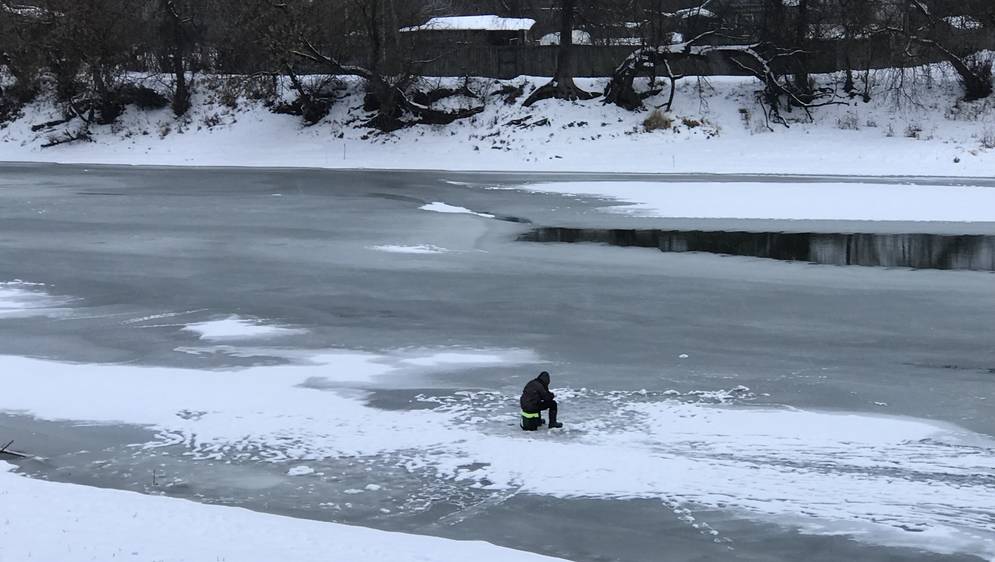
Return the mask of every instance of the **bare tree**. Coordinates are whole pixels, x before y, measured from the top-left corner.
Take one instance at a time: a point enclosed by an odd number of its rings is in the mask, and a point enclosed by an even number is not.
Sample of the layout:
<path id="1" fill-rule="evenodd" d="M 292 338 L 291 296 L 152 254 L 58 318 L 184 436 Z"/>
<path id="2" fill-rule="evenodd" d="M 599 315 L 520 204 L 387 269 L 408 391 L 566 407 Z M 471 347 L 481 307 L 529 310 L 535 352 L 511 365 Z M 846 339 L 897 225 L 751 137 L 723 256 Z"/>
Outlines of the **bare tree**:
<path id="1" fill-rule="evenodd" d="M 302 48 L 294 50 L 293 54 L 301 59 L 317 64 L 332 74 L 358 77 L 365 82 L 367 90 L 364 107 L 373 114 L 365 125 L 386 132 L 417 124 L 445 124 L 480 113 L 484 107 L 477 106 L 451 111 L 434 109 L 422 100 L 434 101 L 458 91 L 454 90 L 427 96 L 417 88 L 420 66 L 425 63 L 414 56 L 410 47 L 401 40 L 402 24 L 425 21 L 427 5 L 414 2 L 403 2 L 396 0 L 345 0 L 337 13 L 348 26 L 345 36 L 353 39 L 354 43 L 324 45 L 324 49 L 306 37 L 302 38 Z M 345 62 L 349 56 L 365 60 L 358 63 Z M 357 45 L 362 54 L 354 53 Z M 469 93 L 460 89 L 458 93 Z"/>
<path id="2" fill-rule="evenodd" d="M 869 77 L 871 57 L 880 53 L 873 53 L 872 32 L 880 24 L 879 19 L 882 14 L 882 8 L 878 0 L 829 0 L 824 7 L 823 16 L 826 22 L 825 30 L 818 36 L 822 39 L 835 40 L 841 53 L 845 78 L 843 88 L 850 96 L 862 95 L 865 101 L 870 101 Z M 857 91 L 855 73 L 861 71 L 864 75 L 864 87 L 862 92 Z M 868 61 L 863 65 L 858 67 L 858 60 Z"/>
<path id="3" fill-rule="evenodd" d="M 44 53 L 40 46 L 51 29 L 53 14 L 43 8 L 17 5 L 4 0 L 0 0 L 0 71 L 5 71 L 12 79 L 12 83 L 6 89 L 0 81 L 0 123 L 19 110 L 20 106 L 33 99 L 38 92 L 40 85 L 39 81 L 44 65 Z"/>
<path id="4" fill-rule="evenodd" d="M 152 0 L 158 34 L 155 51 L 161 64 L 172 76 L 173 81 L 172 106 L 175 115 L 180 116 L 184 115 L 190 107 L 190 93 L 187 76 L 194 47 L 194 38 L 195 28 L 194 15 L 198 2 L 182 1 L 178 4 L 177 0 Z"/>
<path id="5" fill-rule="evenodd" d="M 560 21 L 556 71 L 552 81 L 535 90 L 524 102 L 524 106 L 530 106 L 543 99 L 585 100 L 594 98 L 598 95 L 581 89 L 575 83 L 572 72 L 573 59 L 574 55 L 573 40 L 577 10 L 577 0 L 559 0 Z"/>
<path id="6" fill-rule="evenodd" d="M 908 43 L 906 50 L 910 57 L 914 57 L 913 46 L 918 46 L 936 53 L 949 63 L 959 75 L 965 94 L 965 100 L 970 101 L 989 97 L 993 92 L 992 59 L 978 56 L 977 52 L 984 46 L 990 47 L 994 45 L 980 45 L 970 40 L 959 40 L 958 36 L 969 35 L 965 32 L 976 26 L 982 29 L 995 19 L 995 7 L 991 3 L 967 1 L 953 4 L 942 0 L 910 0 L 902 22 L 891 22 L 886 31 L 906 39 Z"/>
<path id="7" fill-rule="evenodd" d="M 86 120 L 94 119 L 99 123 L 112 123 L 124 108 L 120 96 L 126 70 L 140 67 L 139 55 L 143 26 L 142 13 L 126 0 L 53 0 L 51 10 L 56 13 L 49 49 L 49 64 L 56 72 L 61 97 L 69 102 L 72 110 Z M 96 116 L 83 116 L 93 112 Z"/>
<path id="8" fill-rule="evenodd" d="M 716 31 L 710 31 L 679 44 L 638 49 L 616 69 L 605 93 L 605 103 L 613 103 L 629 110 L 642 109 L 646 94 L 637 93 L 634 88 L 634 78 L 641 73 L 650 72 L 662 67 L 671 84 L 671 95 L 667 107 L 673 102 L 675 81 L 681 77 L 672 72 L 676 65 L 698 64 L 703 65 L 718 63 L 727 64 L 757 78 L 764 85 L 758 96 L 758 100 L 763 108 L 767 121 L 787 126 L 787 121 L 782 115 L 782 107 L 798 107 L 809 113 L 811 109 L 839 102 L 806 97 L 799 94 L 791 80 L 778 71 L 777 65 L 797 55 L 797 51 L 778 47 L 765 43 L 729 45 L 705 43 L 706 39 L 715 35 Z"/>

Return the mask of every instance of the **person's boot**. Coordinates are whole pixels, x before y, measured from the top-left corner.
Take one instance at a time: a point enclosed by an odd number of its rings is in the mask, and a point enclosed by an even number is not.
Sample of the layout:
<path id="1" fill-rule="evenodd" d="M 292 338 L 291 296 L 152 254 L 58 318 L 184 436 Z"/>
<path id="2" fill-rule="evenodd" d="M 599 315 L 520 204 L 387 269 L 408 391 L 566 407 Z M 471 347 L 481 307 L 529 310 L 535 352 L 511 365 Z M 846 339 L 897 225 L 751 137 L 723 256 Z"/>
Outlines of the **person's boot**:
<path id="1" fill-rule="evenodd" d="M 556 410 L 551 408 L 549 416 L 549 420 L 548 427 L 550 429 L 562 428 L 564 424 L 557 422 L 557 414 Z"/>

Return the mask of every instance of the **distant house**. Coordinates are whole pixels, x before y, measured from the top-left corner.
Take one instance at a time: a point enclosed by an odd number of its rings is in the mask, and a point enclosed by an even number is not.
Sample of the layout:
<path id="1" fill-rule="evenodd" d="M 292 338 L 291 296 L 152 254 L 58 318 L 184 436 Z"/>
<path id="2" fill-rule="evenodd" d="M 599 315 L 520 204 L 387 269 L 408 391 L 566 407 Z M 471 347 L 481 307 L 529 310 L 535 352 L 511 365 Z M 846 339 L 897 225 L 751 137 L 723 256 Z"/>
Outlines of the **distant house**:
<path id="1" fill-rule="evenodd" d="M 757 29 L 763 20 L 764 4 L 763 0 L 714 0 L 708 4 L 712 11 L 720 17 L 729 28 L 738 32 L 751 32 Z M 792 0 L 788 0 L 782 3 L 787 6 L 792 5 Z"/>
<path id="2" fill-rule="evenodd" d="M 593 43 L 591 34 L 585 31 L 575 29 L 572 33 L 572 43 L 575 45 L 592 45 Z M 554 46 L 560 44 L 560 32 L 553 32 L 540 37 L 539 44 L 543 46 Z"/>
<path id="3" fill-rule="evenodd" d="M 471 16 L 450 16 L 433 18 L 421 25 L 402 28 L 401 32 L 407 34 L 419 44 L 453 45 L 457 44 L 499 46 L 529 44 L 533 42 L 532 31 L 537 21 L 527 18 L 509 18 L 492 15 L 475 15 Z"/>

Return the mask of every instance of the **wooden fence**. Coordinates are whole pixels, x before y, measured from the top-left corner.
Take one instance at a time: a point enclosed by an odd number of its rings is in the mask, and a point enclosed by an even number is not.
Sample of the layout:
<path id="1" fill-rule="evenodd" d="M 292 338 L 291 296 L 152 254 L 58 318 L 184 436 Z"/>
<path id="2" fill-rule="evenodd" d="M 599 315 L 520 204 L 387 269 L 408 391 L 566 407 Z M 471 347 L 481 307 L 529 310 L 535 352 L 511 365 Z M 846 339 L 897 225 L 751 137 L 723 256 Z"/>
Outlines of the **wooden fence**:
<path id="1" fill-rule="evenodd" d="M 493 46 L 464 44 L 447 47 L 436 47 L 421 68 L 422 75 L 446 77 L 475 76 L 506 79 L 518 76 L 553 76 L 557 63 L 557 46 Z M 845 45 L 836 41 L 822 41 L 813 45 L 809 54 L 804 56 L 804 66 L 809 73 L 826 73 L 850 68 L 858 70 L 896 67 L 911 64 L 905 54 L 906 44 L 889 36 L 882 35 Z M 579 77 L 610 77 L 620 63 L 639 47 L 631 46 L 596 46 L 576 45 L 573 58 L 573 75 Z M 678 65 L 673 70 L 678 73 L 693 75 L 745 75 L 742 69 L 717 59 Z M 991 35 L 978 35 L 959 37 L 960 51 L 966 52 L 995 47 Z M 920 64 L 942 60 L 937 53 L 921 50 L 913 63 Z M 791 71 L 800 68 L 802 61 L 796 58 L 779 60 L 779 70 Z"/>

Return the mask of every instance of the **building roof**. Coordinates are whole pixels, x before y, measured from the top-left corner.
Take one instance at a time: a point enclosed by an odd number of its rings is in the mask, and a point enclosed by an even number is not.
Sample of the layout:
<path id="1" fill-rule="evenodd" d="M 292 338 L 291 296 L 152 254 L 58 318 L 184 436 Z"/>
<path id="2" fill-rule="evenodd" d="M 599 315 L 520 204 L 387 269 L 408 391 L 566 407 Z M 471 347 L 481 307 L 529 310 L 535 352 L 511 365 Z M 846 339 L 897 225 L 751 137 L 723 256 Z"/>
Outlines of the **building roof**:
<path id="1" fill-rule="evenodd" d="M 506 18 L 493 15 L 476 15 L 474 16 L 453 16 L 432 18 L 423 25 L 402 28 L 400 32 L 435 31 L 528 31 L 536 24 L 536 20 L 525 18 Z"/>
<path id="2" fill-rule="evenodd" d="M 52 13 L 42 7 L 11 4 L 4 2 L 0 2 L 0 10 L 11 14 L 17 16 L 34 19 L 41 19 L 48 16 Z"/>
<path id="3" fill-rule="evenodd" d="M 689 8 L 678 10 L 674 13 L 675 16 L 682 19 L 686 19 L 698 17 L 709 19 L 715 19 L 719 17 L 713 12 L 702 7 L 696 7 L 694 8 Z"/>

